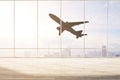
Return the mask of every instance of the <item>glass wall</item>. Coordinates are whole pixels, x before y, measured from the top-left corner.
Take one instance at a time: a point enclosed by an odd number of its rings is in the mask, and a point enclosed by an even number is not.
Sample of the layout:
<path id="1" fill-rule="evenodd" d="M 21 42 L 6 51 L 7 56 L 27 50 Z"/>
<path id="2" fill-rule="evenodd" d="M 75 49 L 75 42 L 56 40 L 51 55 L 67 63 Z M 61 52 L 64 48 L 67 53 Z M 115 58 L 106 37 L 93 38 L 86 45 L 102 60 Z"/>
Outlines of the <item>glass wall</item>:
<path id="1" fill-rule="evenodd" d="M 120 1 L 108 0 L 75 0 L 51 0 L 47 1 L 41 0 L 24 0 L 26 1 L 18 0 L 12 0 L 8 1 L 8 0 L 4 1 L 0 0 L 0 22 L 1 20 L 0 27 L 0 57 L 99 57 L 103 56 L 104 57 L 119 56 L 120 48 L 120 43 L 119 45 L 120 37 L 119 39 L 120 31 L 119 27 L 120 25 L 119 20 L 120 14 L 119 9 L 120 11 Z M 72 34 L 71 31 L 66 31 L 68 30 L 63 31 L 60 36 L 59 34 L 62 30 L 61 25 L 63 29 L 66 25 L 71 28 L 68 29 L 75 31 Z M 78 38 L 76 38 L 77 31 L 82 31 L 81 34 L 87 34 L 87 36 L 82 36 Z M 69 24 L 75 22 L 80 22 L 83 21 L 89 21 L 89 23 L 75 24 L 77 25 Z M 54 17 L 58 18 L 60 19 L 54 19 L 56 18 Z"/>

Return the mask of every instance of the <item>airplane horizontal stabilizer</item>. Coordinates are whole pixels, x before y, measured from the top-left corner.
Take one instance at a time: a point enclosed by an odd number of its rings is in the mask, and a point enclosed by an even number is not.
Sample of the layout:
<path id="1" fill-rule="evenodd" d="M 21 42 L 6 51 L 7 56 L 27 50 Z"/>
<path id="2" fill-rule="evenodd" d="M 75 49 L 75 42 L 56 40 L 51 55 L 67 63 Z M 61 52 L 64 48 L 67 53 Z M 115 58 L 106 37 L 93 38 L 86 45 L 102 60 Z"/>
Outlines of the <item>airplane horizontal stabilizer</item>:
<path id="1" fill-rule="evenodd" d="M 81 37 L 82 30 L 78 31 L 76 33 L 76 38 L 77 38 Z"/>
<path id="2" fill-rule="evenodd" d="M 88 34 L 80 34 L 82 33 L 82 29 L 81 31 L 77 31 L 76 38 L 83 37 L 81 36 L 86 36 Z"/>

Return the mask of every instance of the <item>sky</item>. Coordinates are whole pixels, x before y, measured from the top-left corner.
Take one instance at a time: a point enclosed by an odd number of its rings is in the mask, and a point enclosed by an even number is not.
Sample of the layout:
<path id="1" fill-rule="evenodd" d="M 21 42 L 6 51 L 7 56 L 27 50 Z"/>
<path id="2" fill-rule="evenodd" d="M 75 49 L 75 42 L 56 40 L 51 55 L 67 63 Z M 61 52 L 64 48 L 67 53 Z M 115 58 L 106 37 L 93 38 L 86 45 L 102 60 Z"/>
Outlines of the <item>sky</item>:
<path id="1" fill-rule="evenodd" d="M 107 38 L 108 40 L 108 44 L 108 48 L 113 49 L 114 49 L 114 51 L 120 52 L 120 42 L 119 44 L 120 38 L 120 22 L 119 24 L 120 18 L 120 1 L 118 0 L 114 1 L 114 0 L 109 1 L 109 5 L 107 5 L 107 1 L 103 0 L 97 0 L 85 1 L 85 5 L 84 6 L 84 1 L 78 0 L 77 1 L 71 0 L 70 1 L 64 0 L 62 2 L 58 1 L 54 1 L 50 0 L 52 1 L 39 1 L 38 4 L 38 17 L 37 14 L 37 1 L 16 1 L 15 4 L 15 47 L 17 48 L 37 48 L 37 42 L 39 48 L 79 48 L 83 49 L 84 47 L 87 48 L 98 48 L 100 49 L 103 45 L 107 45 Z M 14 8 L 13 1 L 0 1 L 0 29 L 0 48 L 13 48 L 14 44 L 14 40 L 13 42 L 14 36 Z M 57 16 L 63 20 L 65 22 L 85 21 L 83 20 L 89 21 L 89 23 L 81 25 L 76 25 L 78 26 L 73 27 L 76 31 L 83 30 L 83 32 L 85 28 L 85 33 L 89 35 L 86 36 L 81 38 L 76 39 L 76 36 L 68 32 L 67 31 L 63 32 L 61 36 L 58 36 L 58 32 L 55 27 L 61 26 L 58 24 L 49 17 L 49 13 L 51 13 Z M 17 50 L 16 53 L 23 53 L 19 50 Z M 73 53 L 80 52 L 80 50 L 78 51 L 74 51 L 73 49 Z M 3 53 L 4 50 L 1 50 L 0 53 Z M 34 51 L 30 53 L 36 53 L 35 49 Z M 108 38 L 107 37 L 107 30 L 108 32 Z M 25 52 L 28 53 L 29 49 Z M 38 43 L 37 40 L 37 35 L 38 37 Z M 52 50 L 56 52 L 58 51 L 54 50 Z M 107 12 L 107 8 L 108 10 L 108 15 Z M 38 18 L 38 22 L 37 24 L 37 20 Z M 43 51 L 39 51 L 42 52 L 43 54 Z M 108 25 L 107 23 L 108 20 Z M 8 52 L 10 51 L 9 49 Z M 24 54 L 24 49 L 23 52 Z"/>

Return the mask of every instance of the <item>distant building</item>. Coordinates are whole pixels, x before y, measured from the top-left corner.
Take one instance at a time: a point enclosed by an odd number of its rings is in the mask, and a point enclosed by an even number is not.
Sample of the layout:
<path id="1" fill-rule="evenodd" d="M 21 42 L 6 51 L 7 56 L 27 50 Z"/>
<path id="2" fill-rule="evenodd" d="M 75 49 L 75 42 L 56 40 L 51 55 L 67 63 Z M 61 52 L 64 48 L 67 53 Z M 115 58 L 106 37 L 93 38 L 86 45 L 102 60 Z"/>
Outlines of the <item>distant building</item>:
<path id="1" fill-rule="evenodd" d="M 65 49 L 64 50 L 63 48 L 61 57 L 71 57 L 71 52 L 69 48 Z"/>
<path id="2" fill-rule="evenodd" d="M 31 57 L 31 52 L 29 51 L 25 51 L 24 56 L 24 57 L 29 58 L 27 57 Z"/>
<path id="3" fill-rule="evenodd" d="M 102 57 L 106 57 L 107 55 L 107 49 L 105 45 L 103 45 L 102 48 Z"/>

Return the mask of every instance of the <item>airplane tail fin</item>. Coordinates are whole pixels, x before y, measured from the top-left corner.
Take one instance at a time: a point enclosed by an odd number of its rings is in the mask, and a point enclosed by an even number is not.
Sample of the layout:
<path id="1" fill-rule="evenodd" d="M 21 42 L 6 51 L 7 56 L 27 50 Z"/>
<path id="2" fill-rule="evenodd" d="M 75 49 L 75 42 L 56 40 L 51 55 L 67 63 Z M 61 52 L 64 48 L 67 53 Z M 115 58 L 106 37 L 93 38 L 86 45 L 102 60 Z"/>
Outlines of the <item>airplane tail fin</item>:
<path id="1" fill-rule="evenodd" d="M 81 34 L 82 32 L 82 30 L 78 31 L 77 30 L 76 38 L 78 38 L 86 35 L 88 34 Z"/>

